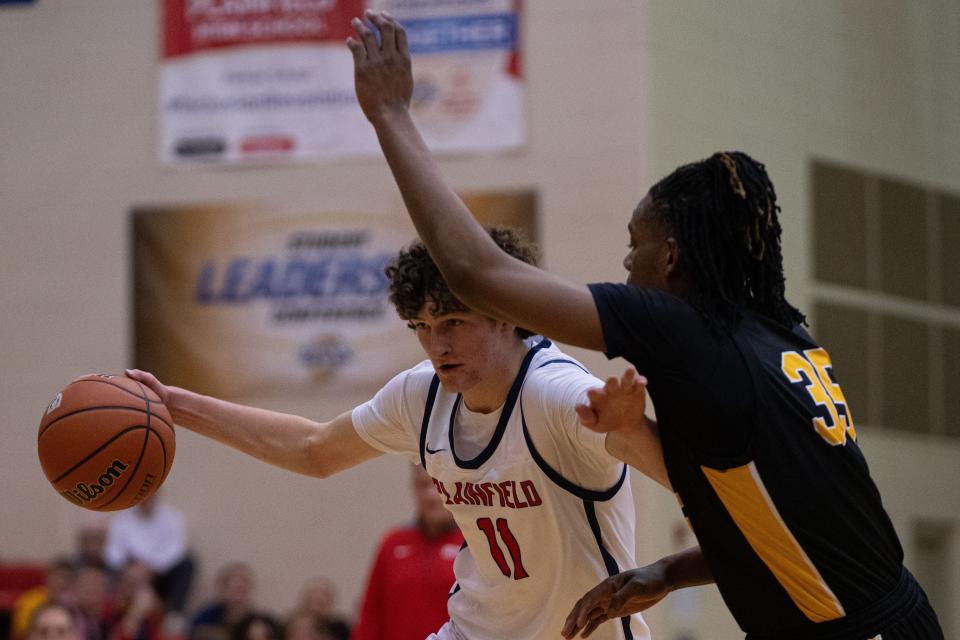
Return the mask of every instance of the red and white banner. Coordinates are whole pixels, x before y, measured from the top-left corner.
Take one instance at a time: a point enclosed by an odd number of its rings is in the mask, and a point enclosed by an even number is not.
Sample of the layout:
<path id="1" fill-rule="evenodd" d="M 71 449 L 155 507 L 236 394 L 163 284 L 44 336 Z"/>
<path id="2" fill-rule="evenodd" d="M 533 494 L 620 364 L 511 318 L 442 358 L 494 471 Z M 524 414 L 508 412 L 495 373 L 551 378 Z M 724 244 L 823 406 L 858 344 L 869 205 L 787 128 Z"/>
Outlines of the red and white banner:
<path id="1" fill-rule="evenodd" d="M 521 147 L 525 141 L 524 88 L 520 65 L 519 28 L 520 0 L 271 0 L 162 0 L 163 31 L 160 88 L 160 157 L 163 164 L 299 161 L 379 153 L 377 141 L 354 99 L 352 58 L 343 41 L 353 32 L 349 21 L 369 7 L 391 11 L 406 27 L 414 61 L 415 84 L 413 114 L 430 147 L 436 151 L 499 151 Z"/>

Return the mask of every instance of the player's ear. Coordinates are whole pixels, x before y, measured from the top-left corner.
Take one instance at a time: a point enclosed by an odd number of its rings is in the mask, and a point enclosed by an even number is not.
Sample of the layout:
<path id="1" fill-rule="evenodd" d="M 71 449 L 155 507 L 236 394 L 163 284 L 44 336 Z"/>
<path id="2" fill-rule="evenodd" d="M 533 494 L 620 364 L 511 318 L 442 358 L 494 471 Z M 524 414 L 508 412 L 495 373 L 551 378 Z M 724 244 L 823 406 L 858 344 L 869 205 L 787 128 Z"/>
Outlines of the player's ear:
<path id="1" fill-rule="evenodd" d="M 664 256 L 664 272 L 666 277 L 676 276 L 678 273 L 680 258 L 680 251 L 679 246 L 676 240 L 673 236 L 668 236 L 665 241 Z"/>

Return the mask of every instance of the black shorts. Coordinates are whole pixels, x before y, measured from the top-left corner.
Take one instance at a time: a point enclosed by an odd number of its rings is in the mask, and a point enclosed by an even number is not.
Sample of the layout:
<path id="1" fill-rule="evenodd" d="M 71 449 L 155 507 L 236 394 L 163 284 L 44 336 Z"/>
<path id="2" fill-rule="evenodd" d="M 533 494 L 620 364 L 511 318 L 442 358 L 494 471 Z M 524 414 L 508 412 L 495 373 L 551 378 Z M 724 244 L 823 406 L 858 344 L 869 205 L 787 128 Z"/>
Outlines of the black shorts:
<path id="1" fill-rule="evenodd" d="M 912 611 L 899 619 L 889 623 L 879 635 L 875 636 L 875 640 L 943 640 L 944 636 L 938 621 L 936 614 L 930 605 L 925 595 L 921 592 L 921 597 Z"/>

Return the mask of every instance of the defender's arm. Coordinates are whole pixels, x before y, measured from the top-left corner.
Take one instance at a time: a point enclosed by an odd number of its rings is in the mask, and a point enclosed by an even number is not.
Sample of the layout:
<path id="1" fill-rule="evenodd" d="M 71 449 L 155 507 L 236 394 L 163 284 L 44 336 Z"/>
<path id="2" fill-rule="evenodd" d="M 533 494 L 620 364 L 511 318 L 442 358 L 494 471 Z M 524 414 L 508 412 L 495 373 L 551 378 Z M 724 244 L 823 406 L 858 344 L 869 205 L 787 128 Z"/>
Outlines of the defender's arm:
<path id="1" fill-rule="evenodd" d="M 509 256 L 497 247 L 456 194 L 445 182 L 410 115 L 409 106 L 413 83 L 405 32 L 396 20 L 384 14 L 368 11 L 365 16 L 380 33 L 380 43 L 369 26 L 357 19 L 353 23 L 359 38 L 347 40 L 354 57 L 356 90 L 361 108 L 374 127 L 384 153 L 417 231 L 454 294 L 472 309 L 567 343 L 595 350 L 603 350 L 604 344 L 600 320 L 591 294 L 586 286 L 574 284 Z"/>

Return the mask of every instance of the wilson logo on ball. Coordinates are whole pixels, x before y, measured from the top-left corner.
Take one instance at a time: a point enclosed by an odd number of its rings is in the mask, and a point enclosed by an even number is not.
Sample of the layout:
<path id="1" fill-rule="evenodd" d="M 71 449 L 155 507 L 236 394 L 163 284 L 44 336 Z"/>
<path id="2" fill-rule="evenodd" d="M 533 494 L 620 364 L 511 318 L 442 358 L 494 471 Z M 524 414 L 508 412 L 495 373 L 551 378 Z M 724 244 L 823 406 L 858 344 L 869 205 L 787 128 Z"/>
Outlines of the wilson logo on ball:
<path id="1" fill-rule="evenodd" d="M 99 477 L 95 483 L 78 483 L 75 488 L 59 492 L 65 497 L 78 505 L 82 505 L 95 499 L 106 491 L 106 487 L 110 486 L 118 479 L 128 467 L 128 465 L 119 460 L 114 460 Z"/>
<path id="2" fill-rule="evenodd" d="M 61 405 L 63 395 L 62 392 L 57 394 L 55 398 L 50 403 L 45 411 L 45 415 L 57 409 Z"/>

